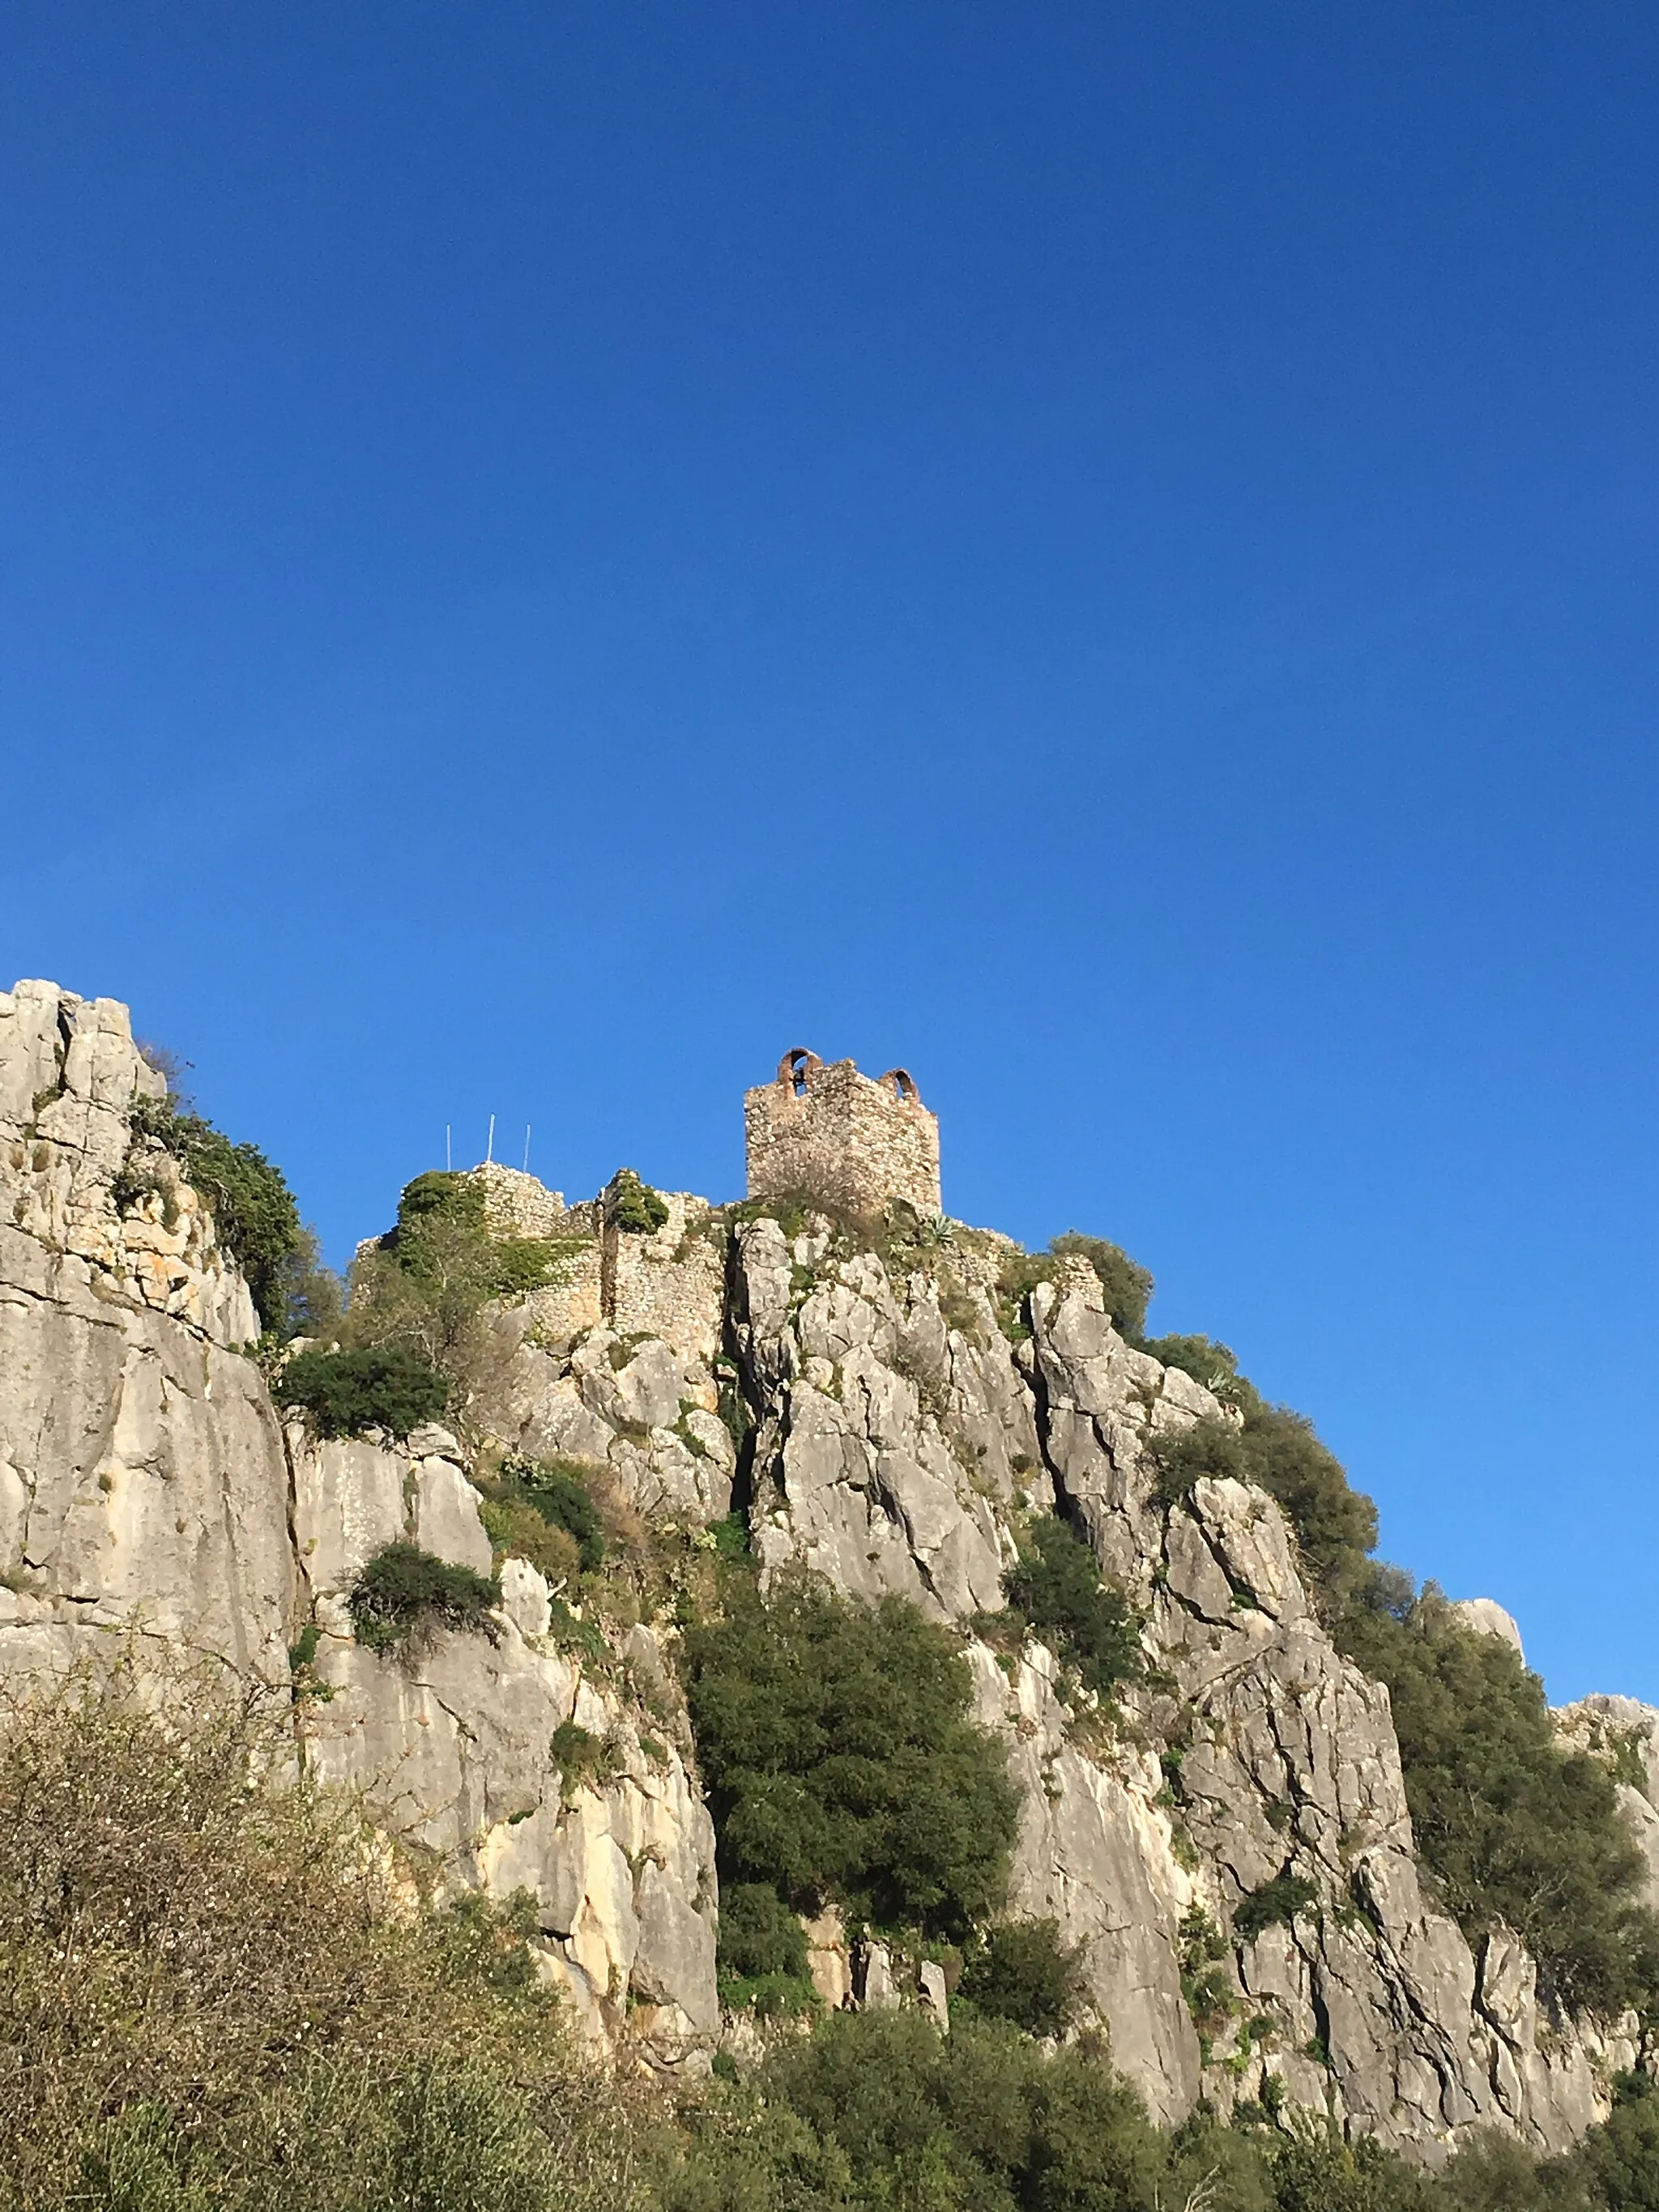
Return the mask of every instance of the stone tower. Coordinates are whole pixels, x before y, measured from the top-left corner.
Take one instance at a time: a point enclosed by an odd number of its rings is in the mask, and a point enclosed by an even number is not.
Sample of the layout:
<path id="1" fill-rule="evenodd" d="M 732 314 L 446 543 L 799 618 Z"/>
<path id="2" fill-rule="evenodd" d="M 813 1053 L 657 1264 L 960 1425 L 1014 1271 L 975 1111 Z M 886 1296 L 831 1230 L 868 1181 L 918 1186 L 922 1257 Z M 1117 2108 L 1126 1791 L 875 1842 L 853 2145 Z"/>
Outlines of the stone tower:
<path id="1" fill-rule="evenodd" d="M 903 1069 L 893 1069 L 876 1080 L 861 1074 L 851 1059 L 826 1066 L 812 1053 L 798 1048 L 784 1055 L 774 1082 L 747 1091 L 744 1100 L 748 1195 L 754 1198 L 804 1192 L 854 1214 L 874 1212 L 889 1199 L 902 1199 L 925 1214 L 941 1211 L 938 1121 L 923 1105 L 914 1081 Z"/>

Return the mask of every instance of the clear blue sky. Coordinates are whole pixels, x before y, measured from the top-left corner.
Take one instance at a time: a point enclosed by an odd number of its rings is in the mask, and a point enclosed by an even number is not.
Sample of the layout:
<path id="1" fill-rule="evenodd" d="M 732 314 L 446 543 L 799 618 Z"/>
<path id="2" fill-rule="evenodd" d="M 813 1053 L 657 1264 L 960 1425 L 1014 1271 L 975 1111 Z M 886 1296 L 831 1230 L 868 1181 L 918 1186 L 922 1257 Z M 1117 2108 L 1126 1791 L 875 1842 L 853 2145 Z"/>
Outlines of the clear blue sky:
<path id="1" fill-rule="evenodd" d="M 912 1070 L 943 1120 L 948 1206 L 1036 1243 L 1071 1224 L 1116 1237 L 1158 1273 L 1154 1326 L 1221 1334 L 1264 1390 L 1309 1411 L 1382 1510 L 1386 1553 L 1516 1611 L 1554 1696 L 1613 1687 L 1656 1698 L 1656 923 L 1659 13 L 1650 5 L 980 4 L 172 4 L 19 3 L 0 33 L 0 706 L 6 793 L 0 968 L 131 1000 L 139 1028 L 189 1055 L 204 1108 L 281 1161 L 334 1255 L 382 1224 L 410 1173 L 482 1149 L 488 1114 L 567 1193 L 589 1193 L 618 1164 L 721 1198 L 741 1188 L 739 1096 L 790 1044 Z"/>

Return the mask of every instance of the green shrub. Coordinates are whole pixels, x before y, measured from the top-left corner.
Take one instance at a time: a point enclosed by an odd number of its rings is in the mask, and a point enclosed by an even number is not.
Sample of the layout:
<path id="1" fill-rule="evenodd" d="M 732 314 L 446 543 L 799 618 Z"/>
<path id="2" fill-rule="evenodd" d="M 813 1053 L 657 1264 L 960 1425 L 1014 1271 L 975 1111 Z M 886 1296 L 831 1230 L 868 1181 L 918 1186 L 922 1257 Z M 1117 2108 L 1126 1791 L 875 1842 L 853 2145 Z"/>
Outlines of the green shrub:
<path id="1" fill-rule="evenodd" d="M 1644 1863 L 1618 1806 L 1615 1782 L 1596 1759 L 1559 1746 L 1541 1684 L 1507 1643 L 1464 1626 L 1434 1590 L 1413 1600 L 1401 1577 L 1381 1577 L 1345 1613 L 1337 1637 L 1347 1656 L 1389 1686 L 1416 1841 L 1449 1909 L 1473 1937 L 1500 1918 L 1522 1937 L 1560 2002 L 1603 2011 L 1652 2004 L 1659 1990 L 1659 1925 L 1641 1902 Z"/>
<path id="2" fill-rule="evenodd" d="M 810 1912 L 831 1898 L 852 1917 L 947 1933 L 965 1929 L 1000 1901 L 1018 1808 L 999 1745 L 970 1721 L 971 1678 L 952 1638 L 895 1597 L 868 1607 L 842 1597 L 817 1577 L 782 1577 L 763 1598 L 750 1573 L 732 1565 L 721 1576 L 722 1616 L 687 1628 L 681 1644 L 690 1711 L 718 1835 L 722 1881 L 771 1886 L 789 1905 Z"/>
<path id="3" fill-rule="evenodd" d="M 1106 1310 L 1115 1328 L 1128 1340 L 1138 1341 L 1144 1330 L 1147 1309 L 1154 1287 L 1153 1276 L 1113 1243 L 1070 1230 L 1052 1239 L 1048 1250 L 1056 1257 L 1075 1255 L 1088 1259 L 1100 1279 L 1105 1296 Z"/>
<path id="4" fill-rule="evenodd" d="M 613 1225 L 626 1233 L 653 1233 L 667 1222 L 669 1212 L 666 1203 L 654 1188 L 642 1182 L 635 1170 L 623 1168 L 615 1175 L 605 1198 L 606 1219 Z"/>
<path id="5" fill-rule="evenodd" d="M 1193 2020 L 1201 2035 L 1216 2033 L 1237 2011 L 1237 1994 L 1232 1978 L 1224 1964 L 1230 1954 L 1226 1939 L 1204 1908 L 1194 1904 L 1183 1917 L 1177 1929 L 1176 1951 L 1182 1990 Z"/>
<path id="6" fill-rule="evenodd" d="M 803 1979 L 807 1976 L 806 1935 L 799 1917 L 768 1884 L 739 1883 L 723 1890 L 720 1899 L 719 1959 L 723 1969 L 749 1979 L 771 1974 L 792 1975 Z"/>
<path id="7" fill-rule="evenodd" d="M 1002 1332 L 1016 1342 L 1030 1334 L 1024 1316 L 1026 1300 L 1037 1284 L 1052 1279 L 1058 1258 L 1073 1255 L 1088 1260 L 1102 1282 L 1107 1313 L 1119 1333 L 1132 1341 L 1139 1341 L 1153 1285 L 1152 1276 L 1112 1243 L 1069 1231 L 1053 1239 L 1045 1255 L 1003 1250 L 999 1263 L 997 1314 Z"/>
<path id="8" fill-rule="evenodd" d="M 584 1573 L 596 1572 L 606 1557 L 607 1541 L 603 1518 L 592 1497 L 585 1472 L 578 1462 L 556 1457 L 538 1459 L 511 1455 L 503 1460 L 495 1477 L 481 1480 L 479 1486 L 496 1504 L 529 1512 L 569 1539 L 576 1566 Z"/>
<path id="9" fill-rule="evenodd" d="M 416 1628 L 440 1628 L 479 1631 L 495 1640 L 492 1613 L 501 1600 L 499 1581 L 440 1559 L 412 1543 L 400 1540 L 385 1546 L 363 1568 L 348 1601 L 358 1643 L 380 1652 L 401 1643 Z"/>
<path id="10" fill-rule="evenodd" d="M 598 1735 L 572 1719 L 559 1723 L 550 1741 L 549 1763 L 560 1774 L 562 1793 L 568 1802 L 580 1789 L 602 1790 L 623 1771 L 619 1747 L 607 1736 Z"/>
<path id="11" fill-rule="evenodd" d="M 1233 1396 L 1240 1382 L 1237 1358 L 1229 1346 L 1202 1334 L 1172 1334 L 1141 1340 L 1137 1347 L 1165 1365 L 1179 1369 L 1224 1401 Z"/>
<path id="12" fill-rule="evenodd" d="M 281 1334 L 286 1332 L 289 1261 L 301 1249 L 304 1236 L 295 1201 L 282 1172 L 252 1144 L 234 1144 L 198 1114 L 179 1110 L 171 1097 L 167 1101 L 136 1101 L 131 1115 L 134 1132 L 152 1138 L 174 1156 L 185 1180 L 210 1208 L 218 1239 L 243 1273 L 264 1328 Z"/>
<path id="13" fill-rule="evenodd" d="M 1279 1503 L 1297 1537 L 1298 1551 L 1316 1601 L 1328 1620 L 1340 1614 L 1351 1592 L 1369 1573 L 1368 1557 L 1376 1540 L 1376 1512 L 1370 1499 L 1351 1487 L 1339 1462 L 1319 1440 L 1309 1422 L 1285 1408 L 1265 1406 L 1250 1391 L 1242 1427 L 1218 1417 L 1204 1419 L 1152 1446 L 1155 1494 L 1168 1506 L 1183 1501 L 1200 1478 L 1230 1478 L 1261 1487 Z"/>
<path id="14" fill-rule="evenodd" d="M 319 1435 L 331 1438 L 358 1436 L 374 1427 L 401 1438 L 445 1412 L 449 1386 L 419 1354 L 397 1345 L 356 1351 L 303 1350 L 285 1364 L 272 1387 L 282 1405 L 303 1407 Z"/>
<path id="15" fill-rule="evenodd" d="M 1057 1517 L 1045 1516 L 1034 1521 L 1018 1561 L 1003 1577 L 1006 1600 L 1039 1635 L 1055 1644 L 1086 1688 L 1109 1698 L 1116 1685 L 1139 1676 L 1143 1662 L 1137 1615 L 1121 1591 L 1103 1583 L 1092 1549 Z"/>
<path id="16" fill-rule="evenodd" d="M 453 2212 L 647 2212 L 637 2179 L 643 2145 L 625 2105 L 585 2065 L 557 2002 L 539 1986 L 520 1910 L 469 1898 L 451 1910 L 427 1910 L 366 1840 L 361 1807 L 295 1778 L 290 1711 L 249 1704 L 231 1683 L 185 1669 L 158 1680 L 154 1651 L 141 1680 L 125 1668 L 39 1689 L 0 1715 L 0 2187 L 5 2212 L 374 2212 L 394 2205 Z"/>
<path id="17" fill-rule="evenodd" d="M 1297 1917 L 1316 1905 L 1318 1892 L 1309 1880 L 1285 1871 L 1240 1900 L 1231 1914 L 1234 1936 L 1242 1942 L 1252 1942 L 1270 1925 L 1292 1923 Z"/>
<path id="18" fill-rule="evenodd" d="M 1082 2212 L 1152 2211 L 1165 2168 L 1165 2150 L 1138 2098 L 1088 2051 L 1073 2048 L 1047 2053 L 1006 2023 L 963 2017 L 943 2039 L 915 2012 L 833 2014 L 809 2038 L 782 2041 L 758 2072 L 767 2108 L 791 2115 L 847 2178 L 845 2190 L 805 2199 L 811 2206 L 917 2208 L 915 2212 Z"/>
<path id="19" fill-rule="evenodd" d="M 1061 1942 L 1058 1922 L 1051 1918 L 1001 1923 L 990 1929 L 981 1943 L 970 1948 L 957 1992 L 983 2014 L 1004 2020 L 1035 2038 L 1059 2038 L 1072 2023 L 1085 1994 L 1079 1948 Z"/>
<path id="20" fill-rule="evenodd" d="M 1607 2206 L 1609 2212 L 1659 2212 L 1659 2096 L 1647 2076 L 1624 2075 L 1615 2083 L 1615 2106 L 1606 2124 L 1591 2130 L 1574 2152 L 1543 2169 L 1546 2179 L 1560 2185 L 1576 2183 L 1586 2190 L 1593 2204 Z"/>
<path id="21" fill-rule="evenodd" d="M 1289 2116 L 1284 2130 L 1273 2140 L 1267 2156 L 1273 2194 L 1268 2200 L 1282 2212 L 1435 2212 L 1443 2201 L 1436 2182 L 1366 2135 L 1346 2142 L 1325 2116 L 1299 2113 Z"/>

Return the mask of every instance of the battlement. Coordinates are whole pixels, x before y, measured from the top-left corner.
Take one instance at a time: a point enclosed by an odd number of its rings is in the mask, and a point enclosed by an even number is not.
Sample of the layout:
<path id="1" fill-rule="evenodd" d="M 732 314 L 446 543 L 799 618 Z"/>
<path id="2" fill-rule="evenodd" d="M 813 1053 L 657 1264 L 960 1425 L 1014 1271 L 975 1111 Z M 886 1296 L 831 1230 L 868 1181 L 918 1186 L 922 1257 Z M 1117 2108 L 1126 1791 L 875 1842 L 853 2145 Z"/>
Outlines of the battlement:
<path id="1" fill-rule="evenodd" d="M 550 1189 L 532 1175 L 488 1161 L 471 1171 L 472 1179 L 483 1188 L 487 1226 L 493 1236 L 507 1237 L 548 1237 L 570 1232 L 562 1193 Z"/>
<path id="2" fill-rule="evenodd" d="M 941 1211 L 938 1121 L 922 1103 L 915 1082 L 905 1070 L 895 1068 L 876 1079 L 861 1074 L 851 1059 L 827 1066 L 812 1053 L 798 1048 L 784 1055 L 774 1082 L 749 1090 L 744 1097 L 748 1194 L 752 1199 L 804 1191 L 854 1213 L 872 1212 L 889 1199 L 904 1200 L 925 1214 Z"/>

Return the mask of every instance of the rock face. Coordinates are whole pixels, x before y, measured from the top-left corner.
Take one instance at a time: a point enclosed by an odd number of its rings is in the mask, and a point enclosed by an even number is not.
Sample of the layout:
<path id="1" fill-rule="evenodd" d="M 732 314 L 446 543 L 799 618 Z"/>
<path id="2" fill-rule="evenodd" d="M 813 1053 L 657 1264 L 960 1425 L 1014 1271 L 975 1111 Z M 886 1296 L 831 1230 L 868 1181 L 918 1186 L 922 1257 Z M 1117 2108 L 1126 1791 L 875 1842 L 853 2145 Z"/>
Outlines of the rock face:
<path id="1" fill-rule="evenodd" d="M 1611 1769 L 1619 1784 L 1619 1801 L 1649 1864 L 1648 1903 L 1659 1911 L 1659 1710 L 1629 1698 L 1598 1692 L 1557 1711 L 1553 1717 L 1560 1735 L 1575 1748 L 1597 1757 Z"/>
<path id="2" fill-rule="evenodd" d="M 501 1446 L 599 1464 L 646 1524 L 692 1531 L 742 1509 L 766 1573 L 806 1567 L 866 1599 L 896 1594 L 962 1632 L 982 1723 L 1002 1735 L 1024 1798 L 1011 1909 L 1054 1919 L 1076 1944 L 1116 2063 L 1162 2118 L 1263 2094 L 1267 2087 L 1431 2160 L 1475 2122 L 1559 2148 L 1605 2111 L 1611 2074 L 1639 2057 L 1632 2026 L 1552 2018 L 1520 1943 L 1496 1929 L 1474 1950 L 1424 1891 L 1386 1692 L 1340 1656 L 1309 1602 L 1285 1521 L 1264 1492 L 1208 1479 L 1172 1508 L 1156 1495 L 1152 1447 L 1222 1406 L 1198 1383 L 1122 1341 L 1086 1260 L 1060 1261 L 1008 1339 L 996 1293 L 1000 1240 L 931 1220 L 885 1256 L 811 1216 L 799 1234 L 672 1194 L 660 1229 L 634 1233 L 503 1174 L 490 1188 L 510 1227 L 560 1237 L 569 1262 L 556 1285 L 497 1314 L 501 1381 L 490 1416 Z M 522 1559 L 507 1559 L 489 1632 L 447 1632 L 381 1654 L 356 1642 L 348 1597 L 366 1561 L 396 1537 L 486 1573 L 493 1557 L 462 1447 L 435 1428 L 407 1443 L 319 1443 L 280 1421 L 248 1345 L 258 1321 L 207 1208 L 131 1116 L 165 1087 L 133 1045 L 125 1009 L 30 982 L 0 998 L 0 1675 L 63 1666 L 118 1634 L 185 1646 L 272 1686 L 294 1682 L 297 1735 L 315 1771 L 364 1790 L 382 1820 L 447 1881 L 532 1897 L 544 1958 L 592 2030 L 659 2068 L 700 2069 L 716 2034 L 714 1843 L 672 1676 L 670 1627 L 641 1624 L 608 1648 Z M 1026 1516 L 1063 1514 L 1143 1613 L 1148 1677 L 1109 1723 L 1034 1639 L 1015 1652 L 994 1621 Z M 1565 1736 L 1613 1764 L 1659 1881 L 1659 1715 L 1625 1699 L 1590 1698 L 1559 1717 Z M 814 1976 L 831 2002 L 913 2001 L 886 1948 L 849 1948 L 831 1913 L 810 1930 Z M 944 1984 L 933 1976 L 926 2002 L 944 2026 Z"/>
<path id="3" fill-rule="evenodd" d="M 492 1553 L 453 1439 L 437 1429 L 417 1432 L 403 1455 L 366 1443 L 311 1443 L 298 1427 L 290 1431 L 296 1538 L 312 1620 L 322 1632 L 313 1668 L 323 1696 L 302 1706 L 308 1762 L 321 1777 L 363 1788 L 390 1831 L 469 1883 L 503 1898 L 522 1889 L 533 1896 L 549 1966 L 595 2034 L 633 2042 L 653 2064 L 680 2067 L 705 2057 L 719 2023 L 714 1983 L 715 1881 L 713 1828 L 679 1748 L 653 1740 L 638 1706 L 585 1668 L 552 1634 L 549 1585 L 532 1565 L 511 1558 L 502 1565 L 502 1601 L 493 1635 L 446 1634 L 389 1658 L 359 1647 L 346 1600 L 365 1562 L 386 1542 L 407 1537 L 453 1562 L 488 1571 Z M 627 1655 L 635 1672 L 660 1678 L 663 1662 L 648 1630 L 637 1628 Z M 553 1744 L 561 1727 L 574 1727 L 584 1764 L 558 1766 Z"/>
<path id="4" fill-rule="evenodd" d="M 121 1627 L 225 1657 L 240 1670 L 273 1682 L 284 1679 L 295 1571 L 287 1530 L 287 1480 L 281 1438 L 259 1371 L 230 1347 L 258 1334 L 246 1286 L 218 1249 L 210 1216 L 172 1168 L 141 1152 L 142 1174 L 120 1205 L 116 1181 L 129 1160 L 132 1103 L 164 1095 L 166 1085 L 135 1049 L 125 1007 L 26 982 L 0 999 L 0 1671 L 64 1664 L 88 1637 Z"/>
<path id="5" fill-rule="evenodd" d="M 681 1747 L 653 1741 L 621 1681 L 662 1676 L 662 1660 L 644 1629 L 598 1680 L 550 1636 L 549 1589 L 532 1567 L 509 1559 L 494 1637 L 450 1633 L 416 1652 L 380 1656 L 356 1646 L 344 1599 L 366 1559 L 395 1536 L 487 1573 L 492 1553 L 454 1438 L 429 1429 L 398 1453 L 366 1442 L 317 1444 L 279 1423 L 258 1366 L 234 1348 L 258 1334 L 246 1285 L 216 1243 L 211 1216 L 160 1149 L 131 1140 L 131 1104 L 166 1091 L 134 1047 L 125 1008 L 27 983 L 0 1000 L 0 1679 L 58 1669 L 132 1636 L 227 1662 L 240 1676 L 286 1686 L 291 1648 L 309 1620 L 321 1633 L 297 1713 L 307 1756 L 319 1774 L 362 1786 L 382 1819 L 452 1881 L 535 1896 L 547 1964 L 590 2026 L 660 2067 L 704 2067 L 715 2028 L 714 1833 Z M 637 1359 L 612 1379 L 620 1406 L 665 1388 L 657 1367 Z M 573 1722 L 590 1754 L 581 1772 L 561 1772 L 550 1754 L 555 1731 Z"/>

